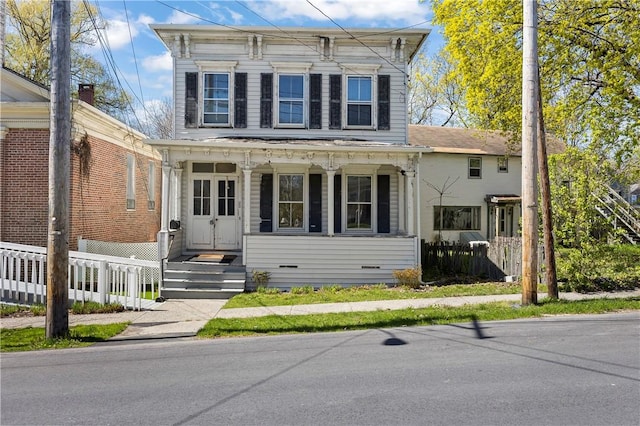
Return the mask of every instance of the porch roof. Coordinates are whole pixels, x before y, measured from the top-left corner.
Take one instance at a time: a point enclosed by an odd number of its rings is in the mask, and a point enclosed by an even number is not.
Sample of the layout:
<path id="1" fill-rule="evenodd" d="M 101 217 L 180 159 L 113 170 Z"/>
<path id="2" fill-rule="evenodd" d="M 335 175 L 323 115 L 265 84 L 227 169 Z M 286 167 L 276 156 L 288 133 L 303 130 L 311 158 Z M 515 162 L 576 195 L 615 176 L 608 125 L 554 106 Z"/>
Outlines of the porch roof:
<path id="1" fill-rule="evenodd" d="M 326 152 L 364 152 L 413 154 L 434 152 L 432 147 L 404 145 L 353 139 L 299 139 L 277 138 L 272 139 L 266 138 L 241 138 L 177 139 L 158 139 L 144 141 L 160 149 L 165 148 L 189 148 L 217 150 L 226 150 L 231 149 L 244 150 L 248 149 L 267 150 L 277 149 L 282 150 Z"/>
<path id="2" fill-rule="evenodd" d="M 485 198 L 486 202 L 494 204 L 513 204 L 521 202 L 521 196 L 514 194 L 508 194 L 504 195 L 498 194 L 487 194 Z"/>

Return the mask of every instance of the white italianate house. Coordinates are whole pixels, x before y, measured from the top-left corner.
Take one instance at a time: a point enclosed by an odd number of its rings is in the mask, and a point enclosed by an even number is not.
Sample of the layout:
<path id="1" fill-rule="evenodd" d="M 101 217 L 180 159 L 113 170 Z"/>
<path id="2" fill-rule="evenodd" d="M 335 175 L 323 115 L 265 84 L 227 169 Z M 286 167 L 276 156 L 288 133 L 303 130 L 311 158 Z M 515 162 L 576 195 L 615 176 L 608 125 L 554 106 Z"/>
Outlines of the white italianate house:
<path id="1" fill-rule="evenodd" d="M 237 283 L 239 292 L 253 272 L 269 273 L 271 286 L 286 288 L 299 285 L 352 284 L 393 282 L 392 270 L 418 266 L 420 233 L 420 159 L 432 149 L 408 144 L 407 88 L 408 64 L 428 35 L 428 30 L 397 30 L 363 29 L 242 27 L 233 29 L 198 25 L 152 25 L 153 29 L 172 53 L 174 64 L 175 139 L 153 140 L 149 142 L 163 154 L 162 216 L 159 240 L 161 257 L 169 259 L 164 276 L 164 295 L 168 297 L 213 297 Z M 220 279 L 214 281 L 207 260 L 222 258 L 234 261 L 216 272 Z"/>

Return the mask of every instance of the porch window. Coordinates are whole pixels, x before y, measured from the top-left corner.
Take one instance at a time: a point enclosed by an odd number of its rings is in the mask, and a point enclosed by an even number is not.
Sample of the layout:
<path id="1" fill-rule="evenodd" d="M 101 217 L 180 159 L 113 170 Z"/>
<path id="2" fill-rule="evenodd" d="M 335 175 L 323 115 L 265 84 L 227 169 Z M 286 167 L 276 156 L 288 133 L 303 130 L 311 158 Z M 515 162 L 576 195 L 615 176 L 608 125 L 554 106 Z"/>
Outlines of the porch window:
<path id="1" fill-rule="evenodd" d="M 482 175 L 482 159 L 479 157 L 468 157 L 468 178 L 473 179 L 481 179 Z"/>
<path id="2" fill-rule="evenodd" d="M 203 100 L 204 104 L 203 109 L 203 118 L 204 124 L 225 125 L 229 124 L 229 82 L 230 78 L 228 73 L 204 73 L 204 93 Z"/>
<path id="3" fill-rule="evenodd" d="M 434 206 L 434 229 L 439 230 L 480 230 L 481 218 L 481 207 L 477 206 Z"/>
<path id="4" fill-rule="evenodd" d="M 299 74 L 294 75 L 282 74 L 278 76 L 278 124 L 287 126 L 292 125 L 304 125 L 304 105 L 305 103 L 304 76 Z"/>
<path id="5" fill-rule="evenodd" d="M 372 126 L 373 94 L 372 76 L 347 76 L 347 126 L 364 127 L 368 127 Z"/>
<path id="6" fill-rule="evenodd" d="M 127 172 L 126 195 L 126 207 L 129 211 L 135 209 L 135 160 L 133 154 L 127 154 Z"/>
<path id="7" fill-rule="evenodd" d="M 280 174 L 278 181 L 278 229 L 304 229 L 304 174 Z"/>
<path id="8" fill-rule="evenodd" d="M 347 176 L 347 209 L 346 228 L 349 230 L 372 230 L 372 176 Z"/>
<path id="9" fill-rule="evenodd" d="M 498 167 L 498 173 L 508 173 L 508 158 L 506 157 L 498 157 L 497 161 Z"/>

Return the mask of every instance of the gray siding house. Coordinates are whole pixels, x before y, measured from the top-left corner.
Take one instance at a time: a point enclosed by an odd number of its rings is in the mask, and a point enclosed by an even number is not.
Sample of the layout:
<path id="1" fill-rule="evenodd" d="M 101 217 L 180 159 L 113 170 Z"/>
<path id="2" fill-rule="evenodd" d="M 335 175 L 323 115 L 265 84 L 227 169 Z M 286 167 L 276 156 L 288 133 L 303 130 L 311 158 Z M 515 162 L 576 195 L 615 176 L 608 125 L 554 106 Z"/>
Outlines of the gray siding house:
<path id="1" fill-rule="evenodd" d="M 170 140 L 152 140 L 148 142 L 162 153 L 162 217 L 159 238 L 161 256 L 169 260 L 201 253 L 234 253 L 249 278 L 252 271 L 270 272 L 271 285 L 286 288 L 299 285 L 350 284 L 393 282 L 392 271 L 419 265 L 420 157 L 432 149 L 408 144 L 407 88 L 408 65 L 428 35 L 428 30 L 406 30 L 248 27 L 230 28 L 195 25 L 155 25 L 151 27 L 173 55 L 174 67 L 175 136 Z"/>

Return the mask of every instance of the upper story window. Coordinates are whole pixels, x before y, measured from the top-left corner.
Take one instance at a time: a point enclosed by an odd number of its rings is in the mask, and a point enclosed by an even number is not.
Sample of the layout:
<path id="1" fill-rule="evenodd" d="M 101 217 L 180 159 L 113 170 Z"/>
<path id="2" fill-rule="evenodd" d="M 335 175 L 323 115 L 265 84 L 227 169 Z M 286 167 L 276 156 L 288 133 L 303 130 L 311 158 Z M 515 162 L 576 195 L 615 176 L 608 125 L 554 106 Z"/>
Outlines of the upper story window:
<path id="1" fill-rule="evenodd" d="M 361 126 L 368 127 L 372 126 L 373 121 L 372 117 L 373 109 L 373 76 L 347 76 L 347 93 L 346 97 L 347 105 L 346 111 L 347 121 L 347 126 Z"/>
<path id="2" fill-rule="evenodd" d="M 482 161 L 481 157 L 468 157 L 468 178 L 473 179 L 482 179 Z"/>
<path id="3" fill-rule="evenodd" d="M 277 116 L 279 125 L 292 125 L 303 126 L 305 123 L 304 107 L 305 103 L 305 82 L 304 75 L 298 74 L 282 74 L 278 76 L 278 112 Z"/>
<path id="4" fill-rule="evenodd" d="M 506 157 L 498 157 L 497 161 L 498 169 L 498 173 L 508 173 L 508 158 Z"/>
<path id="5" fill-rule="evenodd" d="M 203 124 L 226 125 L 230 124 L 230 115 L 229 111 L 230 99 L 230 92 L 229 87 L 230 77 L 228 73 L 203 73 Z"/>
<path id="6" fill-rule="evenodd" d="M 148 163 L 149 167 L 148 173 L 149 172 L 147 187 L 148 210 L 155 210 L 155 164 L 152 160 Z"/>

